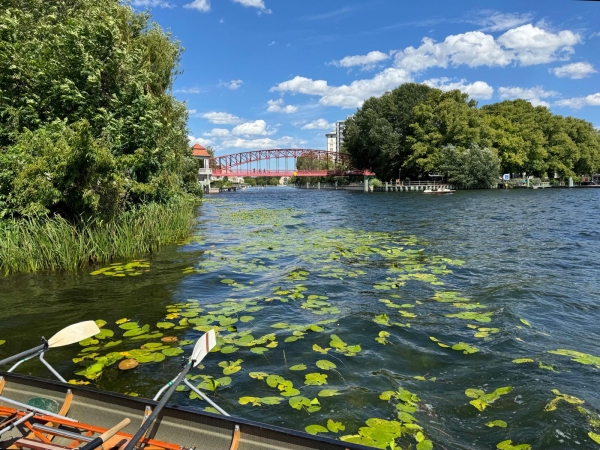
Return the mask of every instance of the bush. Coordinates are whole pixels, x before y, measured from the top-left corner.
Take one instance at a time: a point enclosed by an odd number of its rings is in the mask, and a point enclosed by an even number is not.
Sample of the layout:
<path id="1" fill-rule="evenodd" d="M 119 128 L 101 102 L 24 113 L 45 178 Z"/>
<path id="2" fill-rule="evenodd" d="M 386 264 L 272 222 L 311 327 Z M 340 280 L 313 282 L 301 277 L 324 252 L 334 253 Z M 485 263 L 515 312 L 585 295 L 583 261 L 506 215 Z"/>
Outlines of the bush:
<path id="1" fill-rule="evenodd" d="M 375 187 L 382 187 L 383 184 L 382 181 L 376 178 L 371 178 L 369 181 L 369 185 Z"/>

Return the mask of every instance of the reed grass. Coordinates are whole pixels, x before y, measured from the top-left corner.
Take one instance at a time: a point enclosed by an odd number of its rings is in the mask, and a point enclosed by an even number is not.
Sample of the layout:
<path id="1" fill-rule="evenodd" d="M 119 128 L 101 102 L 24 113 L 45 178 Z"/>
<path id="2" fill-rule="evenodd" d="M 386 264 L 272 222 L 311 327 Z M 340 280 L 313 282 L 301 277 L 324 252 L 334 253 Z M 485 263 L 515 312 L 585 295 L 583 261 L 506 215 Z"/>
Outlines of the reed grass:
<path id="1" fill-rule="evenodd" d="M 76 271 L 92 263 L 107 263 L 117 259 L 139 257 L 156 252 L 163 245 L 176 242 L 188 236 L 195 222 L 195 210 L 196 202 L 188 198 L 182 198 L 166 204 L 153 203 L 144 205 L 133 211 L 126 212 L 110 222 L 94 219 L 74 224 L 60 217 L 37 219 L 12 220 L 0 222 L 0 272 L 10 273 L 52 270 Z"/>

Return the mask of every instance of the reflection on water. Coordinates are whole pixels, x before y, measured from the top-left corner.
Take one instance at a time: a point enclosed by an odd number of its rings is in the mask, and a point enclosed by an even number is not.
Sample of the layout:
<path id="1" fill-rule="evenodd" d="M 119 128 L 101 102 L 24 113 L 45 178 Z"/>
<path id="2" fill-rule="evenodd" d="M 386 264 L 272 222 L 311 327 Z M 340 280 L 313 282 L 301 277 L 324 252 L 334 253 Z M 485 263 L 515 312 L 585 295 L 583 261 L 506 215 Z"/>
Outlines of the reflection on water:
<path id="1" fill-rule="evenodd" d="M 130 351 L 161 338 L 133 340 L 114 322 L 123 319 L 150 327 L 149 334 L 179 337 L 178 343 L 162 343 L 158 351 L 184 344 L 212 325 L 221 327 L 220 352 L 210 354 L 194 382 L 211 392 L 217 402 L 232 414 L 301 430 L 310 425 L 327 426 L 328 418 L 345 425 L 329 436 L 355 435 L 370 417 L 416 423 L 439 448 L 495 448 L 500 441 L 531 444 L 535 448 L 592 448 L 595 444 L 587 433 L 598 433 L 600 402 L 594 382 L 599 368 L 597 324 L 600 295 L 598 209 L 600 190 L 472 191 L 441 198 L 409 193 L 371 194 L 275 188 L 213 197 L 199 207 L 197 232 L 188 242 L 167 248 L 150 258 L 148 270 L 135 277 L 114 277 L 101 273 L 16 275 L 0 279 L 0 350 L 0 357 L 37 345 L 41 335 L 49 336 L 63 326 L 80 320 L 103 319 L 116 335 L 99 343 L 87 354 Z M 139 364 L 134 370 L 120 371 L 115 364 L 105 368 L 92 384 L 107 390 L 150 396 L 179 370 L 177 351 L 167 350 L 164 361 Z M 79 372 L 87 362 L 72 362 L 85 348 L 77 345 L 50 351 L 47 357 L 68 379 L 86 380 Z M 178 391 L 172 401 L 204 409 L 205 403 Z M 37 362 L 29 362 L 19 370 L 39 376 L 48 376 Z M 416 441 L 410 434 L 400 439 L 404 447 Z M 124 342 L 108 349 L 102 346 L 117 339 Z M 415 435 L 417 425 L 409 425 L 406 432 Z"/>

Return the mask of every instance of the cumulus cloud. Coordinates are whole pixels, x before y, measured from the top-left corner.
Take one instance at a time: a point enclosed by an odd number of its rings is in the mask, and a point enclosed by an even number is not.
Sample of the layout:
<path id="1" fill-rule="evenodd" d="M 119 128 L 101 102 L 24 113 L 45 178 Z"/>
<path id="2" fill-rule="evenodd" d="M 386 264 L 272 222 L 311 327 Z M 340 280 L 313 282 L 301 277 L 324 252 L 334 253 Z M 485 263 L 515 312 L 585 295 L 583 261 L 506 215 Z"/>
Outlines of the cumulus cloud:
<path id="1" fill-rule="evenodd" d="M 213 144 L 213 141 L 209 139 L 199 138 L 193 137 L 195 136 L 190 135 L 188 138 L 189 145 L 192 146 L 196 144 L 197 143 L 205 147 Z"/>
<path id="2" fill-rule="evenodd" d="M 272 112 L 288 114 L 294 113 L 298 111 L 298 107 L 291 105 L 284 105 L 284 99 L 279 99 L 277 100 L 268 100 L 268 106 L 267 111 Z"/>
<path id="3" fill-rule="evenodd" d="M 326 119 L 321 118 L 302 126 L 301 129 L 304 130 L 311 130 L 315 129 L 322 130 L 329 130 L 333 129 L 335 125 L 328 122 Z"/>
<path id="4" fill-rule="evenodd" d="M 232 80 L 228 82 L 219 82 L 218 87 L 224 87 L 231 90 L 236 90 L 240 88 L 244 81 L 240 80 Z"/>
<path id="5" fill-rule="evenodd" d="M 277 132 L 277 130 L 271 129 L 268 128 L 266 122 L 263 120 L 257 120 L 240 124 L 233 128 L 231 132 L 233 135 L 240 136 L 265 135 L 271 135 Z"/>
<path id="6" fill-rule="evenodd" d="M 563 78 L 567 77 L 573 79 L 581 79 L 589 76 L 592 74 L 597 72 L 591 64 L 586 62 L 578 62 L 551 69 L 548 70 L 558 77 Z"/>
<path id="7" fill-rule="evenodd" d="M 247 139 L 238 138 L 223 141 L 220 146 L 223 148 L 242 149 L 272 149 L 277 148 L 300 147 L 306 144 L 307 141 L 288 136 L 284 136 L 276 139 L 269 138 Z"/>
<path id="8" fill-rule="evenodd" d="M 264 0 L 233 0 L 234 2 L 239 4 L 245 7 L 251 7 L 259 9 L 262 12 L 269 14 L 271 13 L 271 10 L 267 8 L 264 2 Z"/>
<path id="9" fill-rule="evenodd" d="M 524 99 L 529 101 L 535 106 L 550 106 L 549 103 L 543 100 L 548 98 L 559 97 L 558 93 L 554 91 L 546 91 L 540 86 L 530 88 L 512 87 L 499 87 L 500 99 L 507 99 L 511 100 L 516 99 Z"/>
<path id="10" fill-rule="evenodd" d="M 278 84 L 271 89 L 272 92 L 287 92 L 321 96 L 320 104 L 324 106 L 339 106 L 343 108 L 353 108 L 360 107 L 365 100 L 373 96 L 381 95 L 386 91 L 392 89 L 405 82 L 413 80 L 408 72 L 402 69 L 393 68 L 389 68 L 369 79 L 357 80 L 348 85 L 336 86 L 329 86 L 326 80 L 314 80 L 307 78 L 298 76 L 293 79 Z"/>
<path id="11" fill-rule="evenodd" d="M 444 91 L 448 91 L 457 89 L 468 94 L 472 98 L 487 100 L 493 97 L 494 89 L 484 81 L 477 81 L 469 84 L 464 78 L 459 81 L 452 82 L 450 78 L 444 77 L 440 78 L 434 78 L 424 81 L 423 84 L 440 89 Z"/>
<path id="12" fill-rule="evenodd" d="M 184 8 L 193 9 L 197 10 L 201 12 L 209 12 L 211 8 L 210 5 L 210 0 L 195 0 L 191 3 L 186 4 L 185 3 Z"/>
<path id="13" fill-rule="evenodd" d="M 581 42 L 581 36 L 568 30 L 560 31 L 557 35 L 532 25 L 528 24 L 517 28 L 509 30 L 498 38 L 498 42 L 510 51 L 514 53 L 514 59 L 524 66 L 551 62 L 558 59 L 568 58 L 569 55 L 574 52 L 573 46 Z"/>
<path id="14" fill-rule="evenodd" d="M 356 66 L 362 66 L 363 70 L 371 69 L 375 67 L 377 63 L 388 59 L 391 57 L 387 54 L 379 51 L 372 51 L 365 55 L 347 56 L 342 59 L 338 61 L 332 61 L 331 64 L 340 67 L 344 67 L 348 68 Z"/>
<path id="15" fill-rule="evenodd" d="M 212 123 L 221 125 L 234 124 L 240 123 L 243 120 L 232 114 L 224 112 L 210 112 L 202 115 L 201 117 L 206 119 Z"/>
<path id="16" fill-rule="evenodd" d="M 213 128 L 210 132 L 206 132 L 202 135 L 206 137 L 211 137 L 222 138 L 229 137 L 231 133 L 228 129 L 220 128 Z"/>
<path id="17" fill-rule="evenodd" d="M 592 94 L 585 97 L 578 97 L 567 99 L 563 99 L 555 102 L 554 105 L 559 106 L 568 107 L 576 109 L 582 108 L 586 106 L 600 106 L 600 93 L 595 93 L 597 94 Z"/>

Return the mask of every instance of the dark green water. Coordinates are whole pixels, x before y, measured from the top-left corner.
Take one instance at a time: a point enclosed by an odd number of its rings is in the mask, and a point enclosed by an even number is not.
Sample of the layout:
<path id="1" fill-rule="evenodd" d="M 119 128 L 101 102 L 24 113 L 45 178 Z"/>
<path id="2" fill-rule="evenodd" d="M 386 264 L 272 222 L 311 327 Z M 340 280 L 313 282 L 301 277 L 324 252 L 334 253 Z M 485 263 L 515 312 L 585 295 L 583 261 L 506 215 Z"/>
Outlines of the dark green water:
<path id="1" fill-rule="evenodd" d="M 274 189 L 213 197 L 199 208 L 196 235 L 188 244 L 166 248 L 149 260 L 149 271 L 135 277 L 92 276 L 88 273 L 18 275 L 0 278 L 0 341 L 0 358 L 31 347 L 69 323 L 101 318 L 123 343 L 106 351 L 100 341 L 97 354 L 129 350 L 160 339 L 124 340 L 116 321 L 124 317 L 157 330 L 156 323 L 166 321 L 167 306 L 194 301 L 203 311 L 189 316 L 224 315 L 216 321 L 252 316 L 250 322 L 237 321 L 234 328 L 221 327 L 221 336 L 234 341 L 249 331 L 255 340 L 275 332 L 274 338 L 251 346 L 235 345 L 235 353 L 210 353 L 200 374 L 223 378 L 222 361 L 243 360 L 240 371 L 229 375 L 232 381 L 209 395 L 233 415 L 301 430 L 312 424 L 326 425 L 328 418 L 344 423 L 346 430 L 329 436 L 355 435 L 370 417 L 397 421 L 397 400 L 380 400 L 381 392 L 403 388 L 419 396 L 413 416 L 435 448 L 488 449 L 507 439 L 539 449 L 597 448 L 588 432 L 600 433 L 600 395 L 597 390 L 599 359 L 548 353 L 562 348 L 600 357 L 598 328 L 600 317 L 600 229 L 598 225 L 600 190 L 470 191 L 442 197 L 408 193 L 373 194 Z M 149 397 L 178 371 L 181 357 L 168 357 L 163 362 L 143 364 L 126 372 L 107 366 L 91 385 L 115 392 L 133 392 Z M 320 411 L 294 410 L 285 396 L 278 405 L 241 405 L 238 400 L 248 396 L 260 398 L 279 396 L 279 390 L 248 374 L 259 371 L 282 376 L 307 398 L 320 400 Z M 50 351 L 46 357 L 68 379 L 86 380 L 73 372 L 85 367 L 72 361 L 84 347 L 76 345 Z M 509 385 L 513 389 L 479 412 L 464 391 L 472 387 L 489 393 Z M 313 345 L 328 348 L 333 334 L 349 345 L 361 344 L 355 357 L 332 349 L 325 355 L 313 350 Z M 201 336 L 192 324 L 159 332 L 184 340 Z M 271 327 L 275 324 L 318 325 L 323 331 L 308 331 L 285 343 L 295 329 Z M 327 386 L 304 385 L 306 373 L 327 374 Z M 18 371 L 50 378 L 37 361 L 24 364 Z M 172 402 L 203 408 L 207 405 L 178 391 Z M 430 336 L 451 347 L 461 342 L 479 351 L 470 354 L 437 345 Z M 544 409 L 556 396 L 551 390 L 578 398 L 557 401 L 555 410 Z M 336 371 L 316 368 L 319 359 L 336 364 Z M 470 312 L 486 322 L 447 316 Z M 317 397 L 322 389 L 338 389 L 337 397 Z M 397 441 L 404 449 L 416 439 L 405 435 Z M 389 333 L 386 346 L 374 340 L 381 331 Z M 507 428 L 485 426 L 496 419 L 506 421 Z M 242 303 L 244 310 L 231 312 L 227 307 Z M 307 370 L 291 371 L 289 367 L 305 363 Z M 394 309 L 380 299 L 407 306 Z M 252 353 L 254 347 L 268 348 L 264 354 Z M 518 364 L 512 361 L 523 358 L 534 360 Z M 234 286 L 220 282 L 224 279 L 235 280 Z M 328 298 L 309 300 L 309 294 Z M 187 311 L 181 304 L 171 310 Z M 489 333 L 471 327 L 494 329 Z M 182 316 L 169 320 L 178 324 Z"/>

